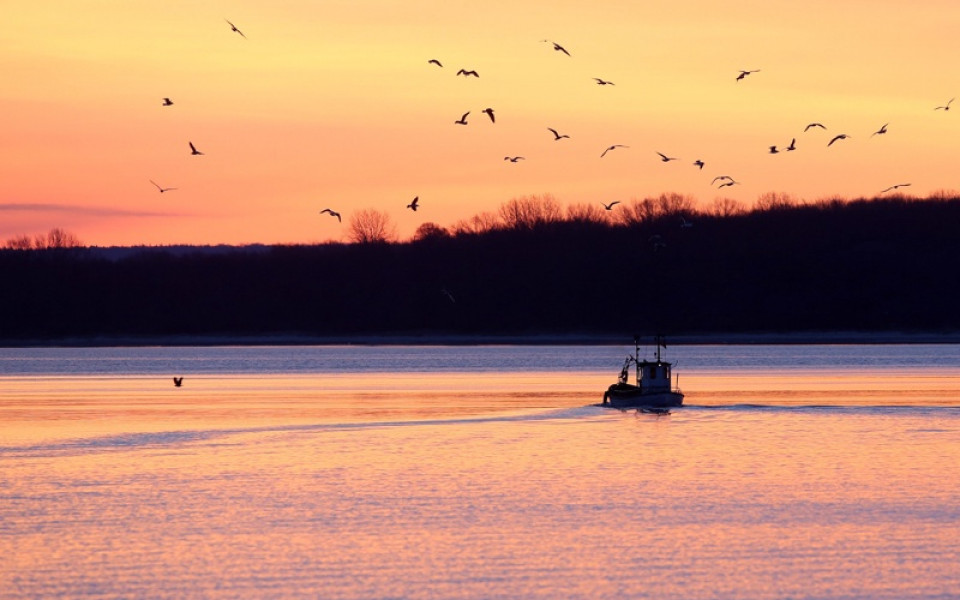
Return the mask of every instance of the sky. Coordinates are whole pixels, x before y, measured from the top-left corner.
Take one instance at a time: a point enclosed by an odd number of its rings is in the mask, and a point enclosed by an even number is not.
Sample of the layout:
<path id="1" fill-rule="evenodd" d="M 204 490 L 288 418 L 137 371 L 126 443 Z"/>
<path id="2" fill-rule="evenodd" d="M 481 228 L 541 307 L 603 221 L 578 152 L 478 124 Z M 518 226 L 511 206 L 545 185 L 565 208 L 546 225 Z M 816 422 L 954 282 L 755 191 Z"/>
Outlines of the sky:
<path id="1" fill-rule="evenodd" d="M 949 110 L 935 110 L 960 94 L 960 4 L 954 0 L 762 0 L 441 1 L 437 0 L 136 0 L 0 0 L 5 18 L 0 25 L 0 120 L 0 241 L 62 227 L 88 246 L 189 244 L 307 244 L 347 240 L 350 216 L 371 208 L 388 214 L 401 239 L 409 239 L 423 222 L 448 227 L 517 198 L 550 194 L 563 206 L 637 200 L 670 192 L 689 195 L 705 210 L 718 198 L 731 198 L 750 208 L 762 193 L 786 193 L 801 201 L 874 197 L 892 184 L 917 197 L 960 188 L 960 100 Z M 720 189 L 711 180 L 727 174 L 739 183 Z M 795 138 L 796 151 L 769 153 L 771 144 L 784 149 Z M 319 211 L 326 207 L 342 213 L 343 223 Z M 459 69 L 476 70 L 480 77 L 457 76 Z M 570 136 L 556 141 L 548 127 Z M 417 196 L 419 211 L 405 208 Z M 454 123 L 469 110 L 466 126 Z M 663 163 L 657 152 L 679 159 Z M 812 121 L 827 127 L 803 130 Z M 850 136 L 827 146 L 838 133 Z M 495 123 L 481 111 L 493 108 Z M 203 155 L 190 155 L 190 141 Z M 741 70 L 758 70 L 739 80 Z"/>

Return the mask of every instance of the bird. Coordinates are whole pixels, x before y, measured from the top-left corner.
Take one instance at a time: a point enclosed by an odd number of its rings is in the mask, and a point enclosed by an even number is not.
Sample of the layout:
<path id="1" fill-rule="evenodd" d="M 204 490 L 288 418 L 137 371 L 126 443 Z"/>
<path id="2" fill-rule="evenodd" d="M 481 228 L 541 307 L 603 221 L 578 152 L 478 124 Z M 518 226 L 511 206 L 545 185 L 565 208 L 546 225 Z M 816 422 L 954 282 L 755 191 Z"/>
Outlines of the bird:
<path id="1" fill-rule="evenodd" d="M 495 122 L 494 111 L 492 108 L 487 108 L 480 112 L 487 114 L 491 121 L 491 122 Z"/>
<path id="2" fill-rule="evenodd" d="M 668 162 L 674 160 L 678 160 L 678 158 L 673 157 L 669 157 L 660 152 L 656 152 L 661 158 L 662 162 Z"/>
<path id="3" fill-rule="evenodd" d="M 471 76 L 479 78 L 479 74 L 474 70 L 469 70 L 463 69 L 461 68 L 457 73 L 458 77 L 460 75 L 467 76 Z"/>
<path id="4" fill-rule="evenodd" d="M 881 194 L 890 191 L 895 190 L 901 187 L 906 187 L 912 185 L 909 183 L 905 183 L 901 184 L 897 184 L 889 187 L 885 189 L 880 192 Z"/>
<path id="5" fill-rule="evenodd" d="M 524 160 L 526 159 L 522 156 L 505 156 L 503 161 L 508 161 L 514 163 L 515 163 L 520 160 Z"/>
<path id="6" fill-rule="evenodd" d="M 169 191 L 175 190 L 178 188 L 172 187 L 168 187 L 166 188 L 162 187 L 158 184 L 152 180 L 148 180 L 160 191 L 158 192 L 163 193 Z"/>
<path id="7" fill-rule="evenodd" d="M 601 155 L 601 158 L 605 156 L 605 154 L 617 148 L 626 148 L 630 147 L 625 145 L 619 144 L 615 144 L 606 148 Z"/>
<path id="8" fill-rule="evenodd" d="M 408 208 L 415 212 L 417 211 L 419 204 L 419 198 L 417 195 L 412 201 L 411 203 L 406 206 L 406 208 Z"/>
<path id="9" fill-rule="evenodd" d="M 818 122 L 814 122 L 809 124 L 804 128 L 804 132 L 808 131 L 810 129 L 815 127 L 820 128 L 826 130 L 826 127 L 822 124 Z"/>
<path id="10" fill-rule="evenodd" d="M 952 103 L 955 98 L 951 98 L 945 105 L 935 107 L 934 110 L 943 110 L 948 111 L 950 108 L 951 103 Z"/>
<path id="11" fill-rule="evenodd" d="M 428 59 L 428 64 L 434 64 L 440 67 L 444 67 L 443 66 L 439 60 L 435 59 L 430 59 L 429 61 Z"/>
<path id="12" fill-rule="evenodd" d="M 733 178 L 729 176 L 725 175 L 721 175 L 716 177 L 712 179 L 711 185 L 715 184 L 718 181 L 733 181 Z"/>
<path id="13" fill-rule="evenodd" d="M 460 119 L 455 121 L 454 123 L 457 124 L 466 125 L 467 123 L 466 117 L 470 114 L 470 111 L 465 112 Z"/>
<path id="14" fill-rule="evenodd" d="M 748 75 L 760 71 L 759 69 L 755 70 L 741 70 L 739 74 L 736 79 L 736 81 L 739 81 L 743 79 Z"/>
<path id="15" fill-rule="evenodd" d="M 683 228 L 690 228 L 694 227 L 692 222 L 687 220 L 681 215 L 680 219 L 681 223 L 680 227 Z"/>
<path id="16" fill-rule="evenodd" d="M 871 136 L 872 137 L 875 135 L 882 135 L 886 133 L 887 133 L 887 129 L 888 123 L 886 123 L 878 130 L 872 133 Z"/>
<path id="17" fill-rule="evenodd" d="M 342 222 L 341 214 L 329 208 L 326 208 L 322 210 L 321 209 L 320 214 L 328 213 L 329 214 L 333 217 L 337 218 L 339 222 Z"/>
<path id="18" fill-rule="evenodd" d="M 162 105 L 165 106 L 171 106 L 174 104 L 172 100 L 168 97 L 164 97 L 163 100 Z"/>
<path id="19" fill-rule="evenodd" d="M 565 134 L 561 135 L 557 130 L 548 127 L 547 129 L 552 132 L 554 136 L 554 140 L 557 141 L 563 138 L 569 138 L 570 136 Z"/>
<path id="20" fill-rule="evenodd" d="M 695 160 L 692 164 L 702 170 L 705 165 L 705 164 L 702 160 L 698 159 L 699 160 Z"/>
<path id="21" fill-rule="evenodd" d="M 595 80 L 598 85 L 615 85 L 613 82 L 599 78 L 594 77 L 593 79 Z"/>
<path id="22" fill-rule="evenodd" d="M 769 153 L 774 154 L 778 153 L 779 151 L 776 145 L 773 145 L 769 147 Z"/>
<path id="23" fill-rule="evenodd" d="M 198 150 L 195 146 L 192 142 L 188 142 L 191 150 L 191 155 L 203 155 L 204 153 Z"/>
<path id="24" fill-rule="evenodd" d="M 244 33 L 236 27 L 233 23 L 226 19 L 225 20 L 230 26 L 232 31 L 236 32 L 244 38 L 246 39 L 246 37 Z"/>
<path id="25" fill-rule="evenodd" d="M 728 176 L 727 180 L 722 183 L 718 186 L 718 189 L 725 187 L 733 186 L 734 185 L 740 183 L 729 177 Z"/>
<path id="26" fill-rule="evenodd" d="M 838 134 L 838 135 L 834 137 L 829 141 L 827 145 L 828 147 L 832 145 L 835 141 L 846 139 L 851 136 L 849 136 L 846 134 Z"/>
<path id="27" fill-rule="evenodd" d="M 615 205 L 619 204 L 621 202 L 619 201 L 613 201 L 608 204 L 601 203 L 607 211 L 611 211 Z"/>
<path id="28" fill-rule="evenodd" d="M 790 145 L 785 148 L 786 151 L 794 151 L 796 148 L 795 144 L 796 140 L 795 138 L 792 138 Z"/>
<path id="29" fill-rule="evenodd" d="M 173 381 L 175 386 L 177 387 L 181 387 L 183 381 L 183 377 L 179 377 L 173 377 Z"/>
<path id="30" fill-rule="evenodd" d="M 547 42 L 552 44 L 554 51 L 558 51 L 570 56 L 570 54 L 564 47 L 557 43 L 546 39 L 541 42 Z"/>

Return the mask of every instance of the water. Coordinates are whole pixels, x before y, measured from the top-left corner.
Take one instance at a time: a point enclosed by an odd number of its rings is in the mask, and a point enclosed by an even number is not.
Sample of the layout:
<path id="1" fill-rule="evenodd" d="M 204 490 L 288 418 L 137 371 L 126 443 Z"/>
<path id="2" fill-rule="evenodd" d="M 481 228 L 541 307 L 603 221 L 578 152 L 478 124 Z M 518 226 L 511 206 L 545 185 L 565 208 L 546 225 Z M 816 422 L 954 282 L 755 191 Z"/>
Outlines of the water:
<path id="1" fill-rule="evenodd" d="M 960 513 L 956 467 L 960 462 L 960 347 L 924 346 L 671 346 L 687 405 L 662 417 L 594 407 L 632 347 L 515 347 L 505 346 L 409 347 L 0 349 L 0 598 L 804 598 L 960 598 Z M 183 388 L 173 387 L 172 376 L 185 376 Z"/>

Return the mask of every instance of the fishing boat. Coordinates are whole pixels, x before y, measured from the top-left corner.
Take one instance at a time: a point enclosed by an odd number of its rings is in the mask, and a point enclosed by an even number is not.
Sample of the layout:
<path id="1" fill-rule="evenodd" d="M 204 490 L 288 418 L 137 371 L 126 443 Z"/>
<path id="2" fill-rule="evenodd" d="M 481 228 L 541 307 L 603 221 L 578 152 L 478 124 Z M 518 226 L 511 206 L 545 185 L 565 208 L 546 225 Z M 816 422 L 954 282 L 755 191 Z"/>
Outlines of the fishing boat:
<path id="1" fill-rule="evenodd" d="M 663 336 L 656 336 L 656 355 L 653 361 L 640 358 L 639 338 L 635 338 L 635 354 L 627 357 L 621 370 L 617 383 L 610 385 L 603 395 L 603 405 L 618 408 L 665 409 L 682 406 L 683 396 L 678 384 L 674 384 L 672 378 L 672 363 L 662 360 L 661 349 L 667 348 Z M 631 367 L 635 367 L 635 383 L 629 383 Z"/>

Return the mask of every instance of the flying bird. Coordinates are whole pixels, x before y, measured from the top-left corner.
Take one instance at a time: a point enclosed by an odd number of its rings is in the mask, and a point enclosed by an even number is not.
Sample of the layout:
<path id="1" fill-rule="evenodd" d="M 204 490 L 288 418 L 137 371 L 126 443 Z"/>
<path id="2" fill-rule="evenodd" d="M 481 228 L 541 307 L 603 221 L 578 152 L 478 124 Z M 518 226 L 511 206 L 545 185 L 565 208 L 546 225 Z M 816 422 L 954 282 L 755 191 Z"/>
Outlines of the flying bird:
<path id="1" fill-rule="evenodd" d="M 164 97 L 163 99 L 162 106 L 170 106 L 174 104 L 172 100 L 168 97 Z"/>
<path id="2" fill-rule="evenodd" d="M 415 212 L 416 212 L 419 206 L 419 198 L 417 195 L 412 201 L 411 203 L 406 206 L 406 208 L 408 208 Z"/>
<path id="3" fill-rule="evenodd" d="M 934 110 L 943 110 L 948 111 L 950 108 L 951 103 L 953 102 L 955 98 L 951 98 L 945 105 L 941 106 L 937 106 Z"/>
<path id="4" fill-rule="evenodd" d="M 731 186 L 740 183 L 732 179 L 730 179 L 730 180 L 723 183 L 718 186 L 718 189 Z"/>
<path id="5" fill-rule="evenodd" d="M 454 123 L 457 124 L 466 125 L 467 123 L 466 117 L 470 114 L 470 111 L 465 112 L 460 119 L 455 121 Z"/>
<path id="6" fill-rule="evenodd" d="M 225 20 L 230 26 L 232 31 L 236 32 L 244 38 L 246 39 L 246 37 L 244 33 L 236 27 L 233 23 L 226 19 Z"/>
<path id="7" fill-rule="evenodd" d="M 656 152 L 661 158 L 662 162 L 668 162 L 674 160 L 678 160 L 678 158 L 673 157 L 669 157 L 660 152 Z"/>
<path id="8" fill-rule="evenodd" d="M 158 192 L 163 193 L 169 191 L 175 190 L 178 188 L 172 187 L 168 187 L 166 188 L 162 187 L 158 184 L 152 180 L 148 180 L 160 191 Z"/>
<path id="9" fill-rule="evenodd" d="M 818 122 L 814 122 L 809 124 L 804 128 L 804 132 L 808 131 L 810 129 L 815 127 L 820 128 L 826 130 L 825 126 Z"/>
<path id="10" fill-rule="evenodd" d="M 546 39 L 541 42 L 547 42 L 552 44 L 554 51 L 558 51 L 570 56 L 570 54 L 564 47 L 557 43 Z"/>
<path id="11" fill-rule="evenodd" d="M 613 201 L 612 203 L 606 204 L 601 203 L 607 211 L 611 211 L 615 205 L 619 204 L 621 202 L 619 201 Z"/>
<path id="12" fill-rule="evenodd" d="M 630 147 L 625 145 L 619 144 L 615 144 L 606 148 L 601 155 L 601 158 L 605 156 L 608 152 L 613 150 L 617 148 L 626 148 Z"/>
<path id="13" fill-rule="evenodd" d="M 457 73 L 456 75 L 462 75 L 466 77 L 467 76 L 479 77 L 479 74 L 474 70 L 469 70 L 463 69 L 461 68 Z"/>
<path id="14" fill-rule="evenodd" d="M 183 381 L 183 377 L 179 377 L 173 377 L 173 381 L 175 386 L 177 387 L 181 387 Z"/>
<path id="15" fill-rule="evenodd" d="M 194 145 L 191 140 L 191 142 L 188 142 L 191 150 L 191 155 L 203 155 L 204 153 L 199 151 Z"/>
<path id="16" fill-rule="evenodd" d="M 692 164 L 702 170 L 705 165 L 704 161 L 697 159 L 699 160 L 695 160 Z"/>
<path id="17" fill-rule="evenodd" d="M 610 85 L 614 85 L 614 83 L 613 82 L 594 77 L 593 79 L 597 82 L 598 85 L 603 85 L 601 86 Z"/>
<path id="18" fill-rule="evenodd" d="M 774 154 L 778 153 L 779 151 L 776 145 L 773 145 L 769 147 L 769 153 Z"/>
<path id="19" fill-rule="evenodd" d="M 902 187 L 910 186 L 912 184 L 908 183 L 904 183 L 902 184 L 897 184 L 889 187 L 881 191 L 880 194 L 885 193 L 899 188 Z"/>
<path id="20" fill-rule="evenodd" d="M 739 74 L 736 78 L 736 81 L 739 81 L 743 79 L 750 74 L 761 71 L 758 69 L 756 70 L 741 70 Z"/>
<path id="21" fill-rule="evenodd" d="M 337 218 L 339 222 L 342 222 L 341 214 L 340 213 L 328 208 L 326 208 L 322 210 L 321 209 L 320 214 L 328 213 L 329 214 L 333 217 Z"/>
<path id="22" fill-rule="evenodd" d="M 487 108 L 480 112 L 487 114 L 491 121 L 491 122 L 495 122 L 494 111 L 492 108 Z"/>
<path id="23" fill-rule="evenodd" d="M 715 184 L 718 181 L 733 181 L 733 178 L 729 176 L 725 175 L 721 175 L 716 177 L 712 179 L 711 185 Z"/>
<path id="24" fill-rule="evenodd" d="M 835 142 L 839 140 L 843 140 L 851 137 L 846 134 L 839 134 L 831 139 L 828 143 L 828 147 L 832 145 Z"/>
<path id="25" fill-rule="evenodd" d="M 503 161 L 508 161 L 514 163 L 515 163 L 520 160 L 524 160 L 524 156 L 505 156 Z"/>
<path id="26" fill-rule="evenodd" d="M 871 138 L 875 135 L 882 135 L 886 133 L 887 133 L 887 129 L 888 123 L 883 125 L 880 129 L 871 134 Z"/>
<path id="27" fill-rule="evenodd" d="M 569 138 L 570 136 L 565 134 L 561 135 L 558 131 L 552 128 L 548 128 L 548 130 L 552 132 L 554 136 L 554 140 L 557 141 L 563 138 Z"/>
<path id="28" fill-rule="evenodd" d="M 786 151 L 794 151 L 796 148 L 795 144 L 796 140 L 795 138 L 792 138 L 790 145 L 785 148 Z"/>
<path id="29" fill-rule="evenodd" d="M 428 64 L 434 64 L 438 66 L 439 67 L 443 67 L 443 66 L 439 60 L 435 59 L 430 59 L 429 61 L 428 59 Z"/>

